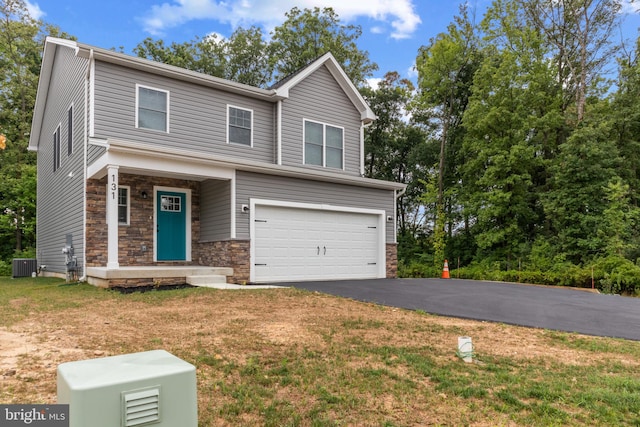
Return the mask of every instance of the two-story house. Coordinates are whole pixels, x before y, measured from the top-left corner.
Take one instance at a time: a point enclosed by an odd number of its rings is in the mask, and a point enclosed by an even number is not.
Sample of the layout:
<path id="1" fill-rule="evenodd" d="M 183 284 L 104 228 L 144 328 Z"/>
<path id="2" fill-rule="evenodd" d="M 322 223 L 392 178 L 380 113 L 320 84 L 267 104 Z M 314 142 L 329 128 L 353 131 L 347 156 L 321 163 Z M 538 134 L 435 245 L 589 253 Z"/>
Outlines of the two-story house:
<path id="1" fill-rule="evenodd" d="M 45 44 L 29 147 L 37 152 L 37 257 L 45 275 L 66 275 L 71 268 L 80 278 L 98 286 L 117 287 L 194 283 L 221 275 L 231 282 L 246 283 L 394 277 L 396 273 L 395 200 L 405 185 L 364 178 L 364 129 L 376 117 L 330 53 L 269 89 L 262 89 L 67 40 L 48 38 Z"/>

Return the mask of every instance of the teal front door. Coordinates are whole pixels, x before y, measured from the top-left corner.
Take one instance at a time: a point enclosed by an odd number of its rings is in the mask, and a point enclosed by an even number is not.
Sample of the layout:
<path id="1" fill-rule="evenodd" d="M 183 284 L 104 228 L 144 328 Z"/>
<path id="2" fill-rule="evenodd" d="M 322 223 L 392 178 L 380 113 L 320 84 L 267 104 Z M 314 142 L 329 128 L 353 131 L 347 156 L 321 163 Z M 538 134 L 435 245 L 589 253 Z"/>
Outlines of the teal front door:
<path id="1" fill-rule="evenodd" d="M 186 260 L 186 214 L 187 210 L 185 193 L 168 191 L 158 191 L 156 203 L 157 219 L 157 234 L 156 238 L 157 246 L 157 261 L 182 261 Z"/>

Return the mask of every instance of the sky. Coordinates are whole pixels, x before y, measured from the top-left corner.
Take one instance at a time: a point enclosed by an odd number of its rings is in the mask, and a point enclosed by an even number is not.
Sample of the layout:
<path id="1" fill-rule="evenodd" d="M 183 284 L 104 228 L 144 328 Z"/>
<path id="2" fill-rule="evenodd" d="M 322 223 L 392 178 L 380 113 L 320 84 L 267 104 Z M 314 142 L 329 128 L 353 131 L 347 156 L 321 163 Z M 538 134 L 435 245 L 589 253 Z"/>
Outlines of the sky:
<path id="1" fill-rule="evenodd" d="M 238 27 L 248 28 L 253 25 L 260 27 L 265 35 L 286 20 L 285 13 L 295 6 L 301 9 L 317 7 L 333 7 L 343 24 L 354 24 L 362 27 L 362 35 L 358 40 L 359 49 L 368 51 L 370 60 L 378 64 L 379 70 L 375 72 L 372 80 L 381 79 L 388 71 L 397 71 L 402 76 L 415 80 L 416 74 L 413 68 L 418 49 L 439 33 L 444 31 L 458 13 L 460 2 L 442 0 L 186 0 L 26 0 L 28 8 L 32 17 L 57 26 L 63 31 L 76 37 L 79 42 L 107 49 L 114 48 L 131 54 L 133 49 L 147 37 L 164 40 L 166 44 L 186 42 L 213 33 L 228 36 Z M 636 39 L 640 25 L 640 14 L 633 12 L 634 7 L 625 3 L 623 29 L 625 36 L 632 40 Z M 480 21 L 491 0 L 467 0 L 471 10 L 475 12 L 476 20 Z"/>

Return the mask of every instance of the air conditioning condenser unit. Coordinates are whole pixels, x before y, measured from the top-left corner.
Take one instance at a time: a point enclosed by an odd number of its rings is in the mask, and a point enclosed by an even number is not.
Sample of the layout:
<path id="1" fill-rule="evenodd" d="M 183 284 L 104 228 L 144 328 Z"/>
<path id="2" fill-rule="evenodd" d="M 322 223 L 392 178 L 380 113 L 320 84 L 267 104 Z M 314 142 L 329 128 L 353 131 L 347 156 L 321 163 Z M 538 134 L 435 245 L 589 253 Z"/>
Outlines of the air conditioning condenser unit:
<path id="1" fill-rule="evenodd" d="M 162 349 L 144 352 L 59 364 L 57 372 L 57 396 L 59 404 L 69 404 L 69 427 L 140 427 L 144 426 L 183 427 L 197 427 L 197 396 L 195 367 Z"/>

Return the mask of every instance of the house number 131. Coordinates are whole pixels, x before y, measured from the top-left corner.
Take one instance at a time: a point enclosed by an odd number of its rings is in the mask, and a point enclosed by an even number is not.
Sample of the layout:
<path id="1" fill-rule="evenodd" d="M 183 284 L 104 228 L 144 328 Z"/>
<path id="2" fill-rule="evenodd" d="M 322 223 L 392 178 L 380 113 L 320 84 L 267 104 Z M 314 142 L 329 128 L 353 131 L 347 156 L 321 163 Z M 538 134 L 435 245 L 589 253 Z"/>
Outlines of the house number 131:
<path id="1" fill-rule="evenodd" d="M 115 175 L 111 175 L 111 180 L 112 182 L 110 186 L 111 187 L 112 197 L 114 201 L 116 198 L 117 193 L 117 189 L 118 189 Z"/>

